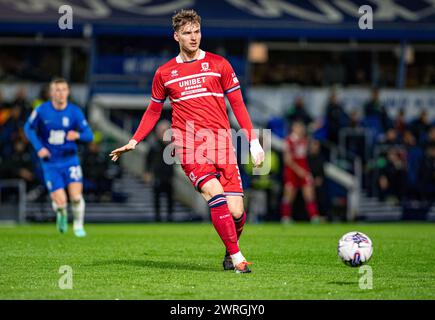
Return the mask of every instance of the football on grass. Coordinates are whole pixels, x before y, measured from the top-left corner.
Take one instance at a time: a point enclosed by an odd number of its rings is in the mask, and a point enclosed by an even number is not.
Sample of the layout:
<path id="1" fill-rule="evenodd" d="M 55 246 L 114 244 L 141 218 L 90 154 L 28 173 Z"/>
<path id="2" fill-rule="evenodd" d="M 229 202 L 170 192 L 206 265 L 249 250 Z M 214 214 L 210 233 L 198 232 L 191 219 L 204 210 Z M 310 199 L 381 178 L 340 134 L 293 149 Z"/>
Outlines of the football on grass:
<path id="1" fill-rule="evenodd" d="M 371 240 L 368 236 L 361 232 L 355 231 L 347 233 L 340 238 L 338 245 L 338 254 L 342 261 L 347 265 L 353 267 L 357 267 L 362 265 L 368 262 L 372 255 L 373 249 Z"/>

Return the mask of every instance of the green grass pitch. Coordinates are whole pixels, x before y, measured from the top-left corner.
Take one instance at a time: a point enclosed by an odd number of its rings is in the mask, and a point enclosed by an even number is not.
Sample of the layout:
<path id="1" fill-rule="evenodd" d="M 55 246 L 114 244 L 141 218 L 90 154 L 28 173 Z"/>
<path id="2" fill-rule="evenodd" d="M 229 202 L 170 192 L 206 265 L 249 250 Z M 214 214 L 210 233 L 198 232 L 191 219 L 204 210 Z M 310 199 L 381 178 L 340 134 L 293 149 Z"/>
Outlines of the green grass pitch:
<path id="1" fill-rule="evenodd" d="M 66 235 L 57 234 L 54 223 L 19 226 L 0 225 L 0 299 L 248 299 L 435 299 L 435 224 L 341 224 L 311 225 L 303 223 L 286 226 L 275 224 L 246 225 L 240 243 L 244 255 L 253 262 L 251 274 L 236 274 L 232 271 L 223 271 L 221 264 L 224 252 L 224 247 L 211 224 L 97 224 L 87 225 L 88 238 L 75 238 L 70 227 Z M 373 289 L 363 290 L 359 288 L 360 269 L 347 267 L 337 258 L 337 241 L 344 233 L 354 230 L 363 232 L 370 236 L 374 244 L 374 253 L 369 263 L 373 273 Z M 73 289 L 61 290 L 58 285 L 60 277 L 59 268 L 65 264 L 72 268 Z"/>

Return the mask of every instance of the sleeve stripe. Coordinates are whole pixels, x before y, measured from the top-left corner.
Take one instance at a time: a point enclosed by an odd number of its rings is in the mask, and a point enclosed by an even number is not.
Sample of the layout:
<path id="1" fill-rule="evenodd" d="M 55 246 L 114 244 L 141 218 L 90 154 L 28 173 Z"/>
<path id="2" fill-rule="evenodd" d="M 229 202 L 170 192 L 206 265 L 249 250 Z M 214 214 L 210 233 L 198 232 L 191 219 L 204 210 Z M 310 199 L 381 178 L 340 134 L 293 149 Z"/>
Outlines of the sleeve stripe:
<path id="1" fill-rule="evenodd" d="M 229 89 L 224 92 L 226 94 L 230 93 L 238 89 L 240 89 L 240 85 L 238 85 L 234 87 Z"/>
<path id="2" fill-rule="evenodd" d="M 157 103 L 164 103 L 166 99 L 167 98 L 161 99 L 157 99 L 151 96 L 151 100 Z"/>
<path id="3" fill-rule="evenodd" d="M 37 110 L 35 110 L 37 109 L 33 110 L 29 118 L 31 124 L 32 123 L 33 123 L 37 116 Z"/>

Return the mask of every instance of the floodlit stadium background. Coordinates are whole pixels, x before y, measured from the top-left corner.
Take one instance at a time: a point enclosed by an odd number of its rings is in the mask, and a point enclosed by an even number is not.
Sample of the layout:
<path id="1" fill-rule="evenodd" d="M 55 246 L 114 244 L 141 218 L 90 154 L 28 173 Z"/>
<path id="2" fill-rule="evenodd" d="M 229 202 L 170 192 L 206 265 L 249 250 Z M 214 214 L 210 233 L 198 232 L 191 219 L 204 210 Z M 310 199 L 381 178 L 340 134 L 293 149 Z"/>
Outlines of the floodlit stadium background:
<path id="1" fill-rule="evenodd" d="M 320 142 L 325 179 L 317 194 L 322 214 L 327 221 L 364 221 L 435 220 L 435 182 L 433 162 L 435 111 L 435 5 L 429 1 L 392 1 L 385 5 L 380 1 L 246 1 L 152 1 L 142 5 L 124 1 L 98 1 L 99 6 L 92 6 L 92 1 L 66 1 L 73 9 L 73 29 L 59 29 L 58 21 L 61 15 L 51 1 L 0 1 L 0 192 L 0 220 L 51 221 L 53 217 L 47 193 L 41 182 L 41 173 L 34 153 L 22 133 L 23 123 L 33 108 L 43 100 L 46 83 L 56 75 L 70 80 L 72 88 L 71 100 L 83 107 L 96 136 L 93 144 L 80 146 L 87 204 L 86 221 L 103 221 L 134 222 L 155 220 L 151 184 L 142 178 L 147 166 L 145 159 L 152 135 L 135 152 L 123 157 L 120 165 L 111 163 L 107 153 L 128 141 L 137 126 L 149 100 L 151 80 L 157 67 L 179 53 L 177 44 L 172 38 L 170 18 L 176 9 L 192 7 L 202 16 L 202 49 L 223 55 L 231 62 L 241 82 L 246 103 L 255 127 L 272 129 L 272 151 L 281 160 L 281 143 L 288 131 L 290 122 L 302 118 L 309 124 L 310 136 Z M 279 206 L 282 189 L 282 160 L 264 180 L 258 181 L 249 174 L 249 168 L 241 166 L 250 222 L 279 221 Z M 175 178 L 174 220 L 179 221 L 208 221 L 208 207 L 177 167 Z M 358 8 L 367 3 L 373 7 L 373 29 L 360 29 Z M 372 88 L 379 88 L 380 101 L 387 113 L 371 112 L 369 102 Z M 307 220 L 303 205 L 300 198 L 295 203 L 296 220 Z M 333 92 L 344 112 L 327 111 Z M 162 118 L 170 119 L 170 107 L 167 103 Z M 309 117 L 299 109 L 302 105 Z M 387 178 L 389 187 L 383 189 Z M 166 207 L 163 200 L 163 218 Z M 270 207 L 266 206 L 268 196 Z"/>

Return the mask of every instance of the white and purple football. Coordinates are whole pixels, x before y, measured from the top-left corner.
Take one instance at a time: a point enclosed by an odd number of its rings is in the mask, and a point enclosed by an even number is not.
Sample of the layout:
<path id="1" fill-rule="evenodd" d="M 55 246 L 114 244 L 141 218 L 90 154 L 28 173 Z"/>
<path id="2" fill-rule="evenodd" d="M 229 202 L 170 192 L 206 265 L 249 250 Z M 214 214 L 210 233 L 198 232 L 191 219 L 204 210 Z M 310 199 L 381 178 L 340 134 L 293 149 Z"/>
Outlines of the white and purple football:
<path id="1" fill-rule="evenodd" d="M 352 231 L 347 233 L 340 238 L 338 245 L 338 254 L 342 261 L 347 265 L 353 267 L 358 267 L 368 262 L 371 257 L 373 252 L 373 248 L 371 239 L 365 234 L 361 232 L 356 231 Z"/>

